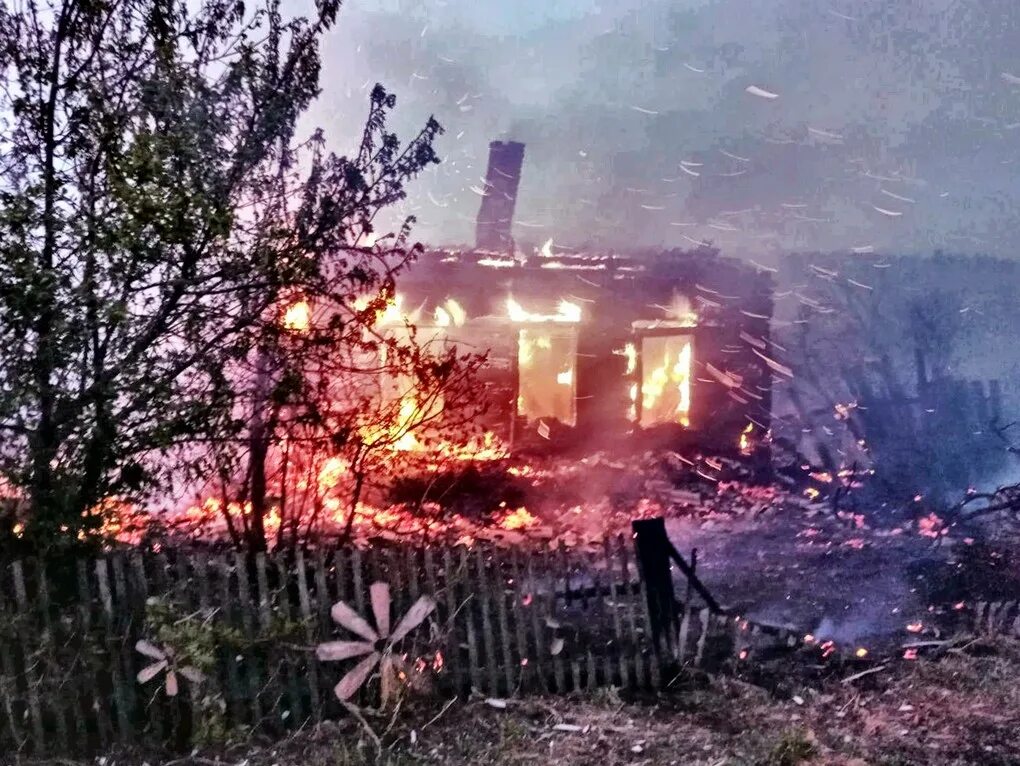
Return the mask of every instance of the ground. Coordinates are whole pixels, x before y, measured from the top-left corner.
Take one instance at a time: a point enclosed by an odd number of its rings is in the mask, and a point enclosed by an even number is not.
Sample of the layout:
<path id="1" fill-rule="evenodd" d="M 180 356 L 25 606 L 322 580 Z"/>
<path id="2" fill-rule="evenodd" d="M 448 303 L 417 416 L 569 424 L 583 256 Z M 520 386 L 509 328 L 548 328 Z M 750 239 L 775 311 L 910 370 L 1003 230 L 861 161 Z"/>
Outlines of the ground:
<path id="1" fill-rule="evenodd" d="M 244 744 L 173 758 L 115 754 L 80 766 L 213 766 L 332 766 L 379 763 L 466 766 L 477 764 L 529 764 L 615 766 L 824 766 L 1020 766 L 1020 751 L 1016 746 L 1020 723 L 1020 644 L 1000 639 L 994 642 L 962 641 L 938 656 L 871 666 L 880 670 L 858 677 L 834 675 L 823 681 L 785 686 L 781 694 L 729 677 L 682 677 L 671 691 L 652 696 L 630 697 L 611 690 L 593 696 L 419 704 L 415 710 L 405 708 L 392 715 L 365 717 L 372 734 L 354 720 L 328 724 L 273 745 Z"/>

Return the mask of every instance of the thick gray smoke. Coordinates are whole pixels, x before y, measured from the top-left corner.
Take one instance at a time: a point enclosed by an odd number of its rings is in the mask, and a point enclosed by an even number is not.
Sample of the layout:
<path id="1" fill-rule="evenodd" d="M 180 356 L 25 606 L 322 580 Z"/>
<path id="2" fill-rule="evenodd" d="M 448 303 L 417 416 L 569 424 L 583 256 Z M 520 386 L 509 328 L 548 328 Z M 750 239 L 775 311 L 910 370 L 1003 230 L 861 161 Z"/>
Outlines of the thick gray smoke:
<path id="1" fill-rule="evenodd" d="M 340 147 L 358 127 L 370 85 L 379 79 L 399 95 L 397 125 L 405 135 L 434 112 L 447 129 L 440 146 L 444 164 L 414 187 L 406 209 L 419 217 L 418 238 L 436 243 L 471 242 L 488 141 L 508 137 L 528 144 L 515 233 L 518 240 L 683 246 L 709 239 L 729 253 L 795 249 L 877 248 L 903 252 L 959 251 L 1011 255 L 1018 245 L 1020 99 L 1020 4 L 1013 0 L 611 0 L 350 0 L 326 52 L 323 95 L 312 118 Z"/>

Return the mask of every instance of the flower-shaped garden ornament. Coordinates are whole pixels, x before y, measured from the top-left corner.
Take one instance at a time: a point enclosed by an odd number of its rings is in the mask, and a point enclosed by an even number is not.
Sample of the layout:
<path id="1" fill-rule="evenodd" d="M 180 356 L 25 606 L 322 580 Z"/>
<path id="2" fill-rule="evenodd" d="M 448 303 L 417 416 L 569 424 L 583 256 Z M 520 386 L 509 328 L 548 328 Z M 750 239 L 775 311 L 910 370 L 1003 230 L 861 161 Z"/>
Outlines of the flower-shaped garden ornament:
<path id="1" fill-rule="evenodd" d="M 136 650 L 143 655 L 155 661 L 142 669 L 137 675 L 138 684 L 145 684 L 166 670 L 165 689 L 167 696 L 172 697 L 177 696 L 179 689 L 178 678 L 179 674 L 195 685 L 204 680 L 204 675 L 195 667 L 188 665 L 179 667 L 176 663 L 174 651 L 168 647 L 162 649 L 145 640 L 139 640 L 136 644 Z"/>
<path id="2" fill-rule="evenodd" d="M 370 598 L 375 628 L 343 601 L 335 603 L 331 610 L 332 619 L 340 626 L 364 639 L 360 641 L 333 641 L 321 643 L 315 652 L 320 661 L 338 661 L 360 657 L 364 658 L 344 675 L 334 690 L 339 700 L 347 702 L 366 681 L 378 663 L 381 680 L 381 698 L 384 705 L 395 696 L 399 674 L 404 666 L 403 660 L 394 654 L 393 646 L 422 623 L 436 607 L 435 601 L 427 596 L 420 597 L 390 632 L 390 609 L 391 603 L 389 585 L 381 581 L 370 585 Z"/>

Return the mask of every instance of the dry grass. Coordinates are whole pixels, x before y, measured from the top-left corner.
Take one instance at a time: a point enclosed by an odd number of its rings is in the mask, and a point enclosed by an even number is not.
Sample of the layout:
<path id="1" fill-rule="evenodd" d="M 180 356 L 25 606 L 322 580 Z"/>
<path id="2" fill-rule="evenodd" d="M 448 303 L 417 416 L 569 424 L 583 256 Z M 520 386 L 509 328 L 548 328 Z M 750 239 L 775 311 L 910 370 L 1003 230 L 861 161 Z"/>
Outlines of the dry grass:
<path id="1" fill-rule="evenodd" d="M 846 684 L 834 679 L 816 685 L 795 688 L 790 699 L 781 700 L 761 688 L 730 678 L 685 679 L 684 687 L 675 693 L 627 699 L 612 691 L 582 697 L 511 700 L 501 709 L 479 701 L 402 712 L 396 719 L 369 718 L 373 737 L 354 721 L 325 725 L 271 746 L 248 743 L 219 752 L 174 759 L 122 755 L 106 757 L 105 766 L 211 766 L 314 766 L 434 764 L 444 766 L 540 764 L 583 766 L 646 766 L 673 764 L 680 766 L 941 766 L 1020 766 L 1017 733 L 1020 729 L 1020 644 L 1003 641 L 992 644 L 975 643 L 934 660 L 891 664 L 885 669 Z"/>

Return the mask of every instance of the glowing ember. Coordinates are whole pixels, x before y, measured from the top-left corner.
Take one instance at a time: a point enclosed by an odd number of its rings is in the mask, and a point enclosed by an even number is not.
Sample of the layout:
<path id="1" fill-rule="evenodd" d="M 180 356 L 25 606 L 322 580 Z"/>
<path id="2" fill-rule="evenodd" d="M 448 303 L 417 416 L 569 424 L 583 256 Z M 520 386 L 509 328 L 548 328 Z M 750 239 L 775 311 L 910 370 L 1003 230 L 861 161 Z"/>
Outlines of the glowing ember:
<path id="1" fill-rule="evenodd" d="M 533 515 L 524 507 L 520 507 L 506 515 L 500 522 L 501 527 L 508 530 L 521 530 L 533 527 L 539 523 L 537 518 Z"/>
<path id="2" fill-rule="evenodd" d="M 747 456 L 750 453 L 751 447 L 749 436 L 753 432 L 754 426 L 751 422 L 747 425 L 740 435 L 738 444 L 740 453 Z"/>

